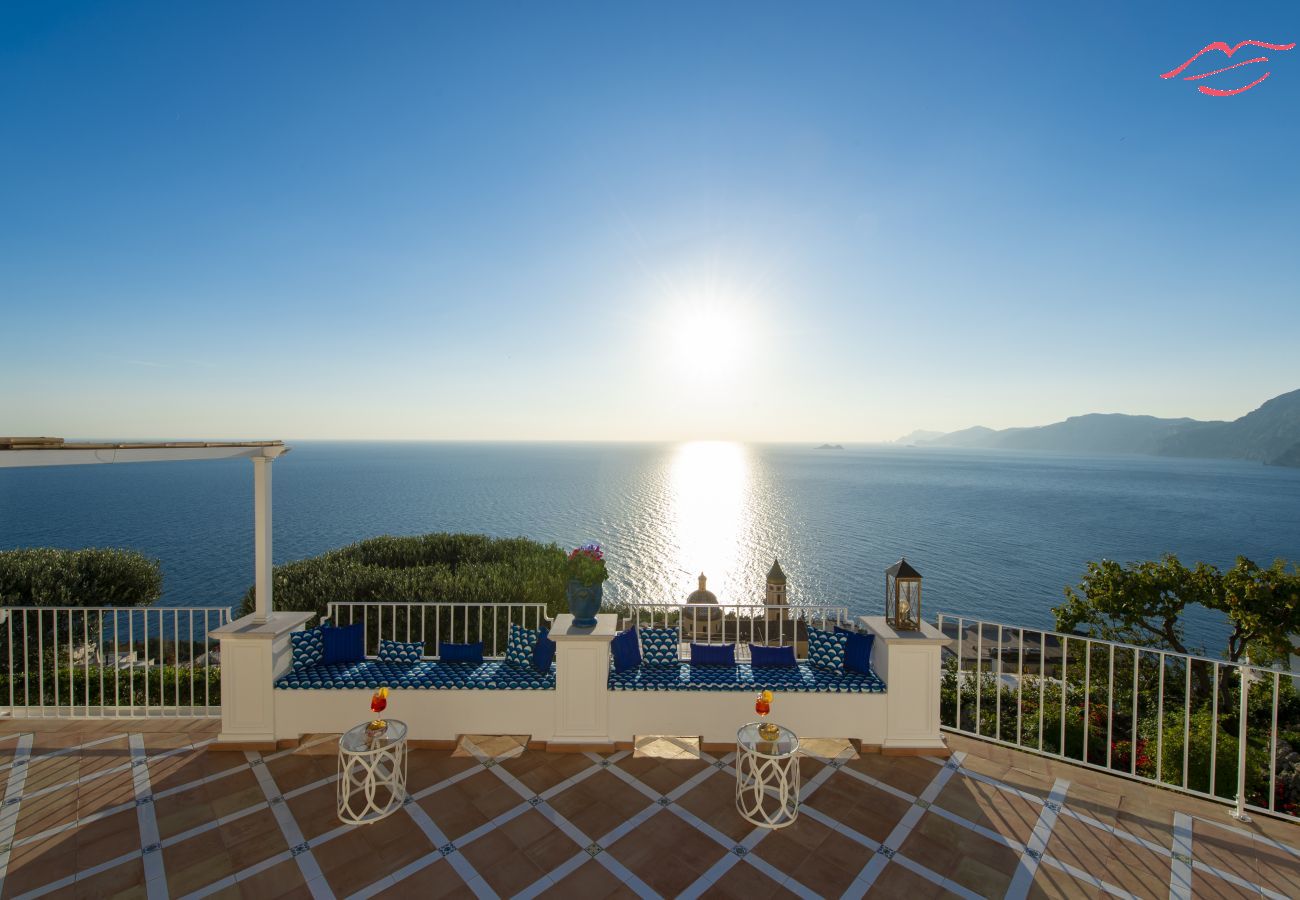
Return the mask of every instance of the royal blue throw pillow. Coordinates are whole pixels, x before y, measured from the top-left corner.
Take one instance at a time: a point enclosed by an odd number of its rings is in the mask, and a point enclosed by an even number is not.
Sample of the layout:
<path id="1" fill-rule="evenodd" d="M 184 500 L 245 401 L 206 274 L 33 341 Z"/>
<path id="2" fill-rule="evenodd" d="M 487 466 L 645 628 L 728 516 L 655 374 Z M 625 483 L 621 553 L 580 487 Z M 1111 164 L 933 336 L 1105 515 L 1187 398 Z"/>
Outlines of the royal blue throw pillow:
<path id="1" fill-rule="evenodd" d="M 327 664 L 332 663 L 345 663 L 358 662 L 364 660 L 364 623 L 358 622 L 348 626 L 340 627 L 322 627 L 323 647 L 323 662 Z"/>
<path id="2" fill-rule="evenodd" d="M 864 634 L 837 626 L 834 633 L 847 635 L 847 642 L 844 659 L 844 665 L 847 670 L 865 674 L 872 674 L 871 665 L 871 656 L 875 634 Z"/>
<path id="3" fill-rule="evenodd" d="M 710 644 L 690 643 L 691 661 L 692 665 L 706 665 L 735 666 L 735 644 Z"/>
<path id="4" fill-rule="evenodd" d="M 635 628 L 631 628 L 617 634 L 611 641 L 611 650 L 616 674 L 641 665 L 642 657 L 639 639 Z"/>
<path id="5" fill-rule="evenodd" d="M 812 666 L 840 674 L 845 672 L 844 659 L 848 641 L 848 635 L 815 628 L 807 627 L 808 661 Z"/>
<path id="6" fill-rule="evenodd" d="M 320 627 L 296 632 L 290 634 L 292 661 L 292 667 L 296 669 L 320 663 L 324 656 L 324 641 Z"/>
<path id="7" fill-rule="evenodd" d="M 414 664 L 420 662 L 424 650 L 422 642 L 400 642 L 381 639 L 376 660 L 380 662 L 403 664 Z"/>
<path id="8" fill-rule="evenodd" d="M 554 661 L 556 653 L 556 643 L 549 639 L 549 630 L 544 628 L 539 630 L 539 636 L 532 653 L 532 664 L 537 671 L 544 674 L 549 673 L 551 666 Z"/>
<path id="9" fill-rule="evenodd" d="M 483 663 L 483 642 L 461 644 L 442 642 L 439 645 L 439 657 L 442 662 L 460 662 Z"/>
<path id="10" fill-rule="evenodd" d="M 750 643 L 751 665 L 755 667 L 797 667 L 797 663 L 794 646 L 767 647 Z"/>

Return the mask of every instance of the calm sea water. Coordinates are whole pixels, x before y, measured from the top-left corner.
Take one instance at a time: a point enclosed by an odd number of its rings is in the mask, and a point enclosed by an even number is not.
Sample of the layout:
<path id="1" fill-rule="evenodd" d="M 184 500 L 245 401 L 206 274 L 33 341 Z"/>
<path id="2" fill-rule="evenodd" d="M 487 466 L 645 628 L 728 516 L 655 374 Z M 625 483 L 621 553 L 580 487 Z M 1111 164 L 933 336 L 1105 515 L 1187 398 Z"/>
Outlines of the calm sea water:
<path id="1" fill-rule="evenodd" d="M 773 557 L 780 557 L 795 601 L 841 603 L 858 612 L 877 612 L 883 604 L 883 569 L 903 554 L 924 574 L 923 608 L 1031 626 L 1050 626 L 1050 610 L 1091 559 L 1137 560 L 1174 552 L 1184 559 L 1229 564 L 1238 553 L 1266 563 L 1276 556 L 1300 559 L 1300 471 L 1237 462 L 878 448 L 818 451 L 807 447 L 705 443 L 673 445 L 582 444 L 300 443 L 274 466 L 275 562 L 299 559 L 370 536 L 448 530 L 524 536 L 571 546 L 594 538 L 607 546 L 612 573 L 607 595 L 617 599 L 675 600 L 685 598 L 702 570 L 723 602 L 758 600 Z M 246 460 L 0 470 L 0 546 L 130 546 L 162 560 L 166 604 L 231 605 L 252 583 L 252 466 Z M 1191 636 L 1218 648 L 1223 622 L 1207 613 L 1189 621 Z"/>

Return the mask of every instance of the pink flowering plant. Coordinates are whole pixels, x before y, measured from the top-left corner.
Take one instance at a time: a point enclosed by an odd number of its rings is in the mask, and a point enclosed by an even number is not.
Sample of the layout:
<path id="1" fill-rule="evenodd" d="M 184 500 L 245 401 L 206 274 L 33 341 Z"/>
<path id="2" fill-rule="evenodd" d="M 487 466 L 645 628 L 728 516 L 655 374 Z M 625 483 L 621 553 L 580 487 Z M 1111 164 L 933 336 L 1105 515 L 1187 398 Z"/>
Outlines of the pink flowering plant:
<path id="1" fill-rule="evenodd" d="M 577 581 L 586 586 L 595 586 L 603 583 L 608 577 L 603 551 L 598 543 L 591 542 L 574 549 L 568 555 L 566 563 L 566 574 L 568 579 Z"/>

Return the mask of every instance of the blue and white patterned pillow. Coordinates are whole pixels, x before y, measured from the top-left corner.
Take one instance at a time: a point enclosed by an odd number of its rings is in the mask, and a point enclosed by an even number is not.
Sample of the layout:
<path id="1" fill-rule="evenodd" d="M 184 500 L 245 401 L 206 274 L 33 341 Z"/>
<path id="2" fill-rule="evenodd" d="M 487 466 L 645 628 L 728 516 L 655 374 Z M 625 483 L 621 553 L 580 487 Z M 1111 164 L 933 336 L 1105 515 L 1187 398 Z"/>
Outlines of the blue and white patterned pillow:
<path id="1" fill-rule="evenodd" d="M 388 640 L 380 640 L 377 660 L 383 662 L 405 664 L 412 664 L 420 662 L 423 652 L 423 642 L 400 642 Z"/>
<path id="2" fill-rule="evenodd" d="M 294 632 L 290 634 L 292 658 L 292 667 L 296 669 L 321 663 L 324 657 L 324 639 L 320 627 L 306 630 Z"/>
<path id="3" fill-rule="evenodd" d="M 846 671 L 845 661 L 848 639 L 846 634 L 821 630 L 810 626 L 807 630 L 808 646 L 808 662 L 814 667 L 842 674 Z"/>
<path id="4" fill-rule="evenodd" d="M 505 662 L 512 665 L 531 666 L 534 650 L 541 634 L 541 630 L 529 629 L 511 622 L 507 645 L 504 657 Z"/>
<path id="5" fill-rule="evenodd" d="M 679 630 L 676 626 L 664 628 L 638 628 L 642 654 L 642 665 L 676 665 L 679 661 Z"/>

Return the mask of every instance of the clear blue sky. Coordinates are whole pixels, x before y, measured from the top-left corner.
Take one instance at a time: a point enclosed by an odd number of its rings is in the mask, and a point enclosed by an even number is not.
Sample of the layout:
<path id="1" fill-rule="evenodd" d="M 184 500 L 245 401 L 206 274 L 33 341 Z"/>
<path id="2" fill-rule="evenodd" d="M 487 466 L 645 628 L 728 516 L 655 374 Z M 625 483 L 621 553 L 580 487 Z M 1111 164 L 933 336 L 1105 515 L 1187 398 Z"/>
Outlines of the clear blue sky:
<path id="1" fill-rule="evenodd" d="M 55 3 L 0 5 L 0 433 L 117 437 L 314 437 L 842 440 L 891 439 L 911 429 L 1038 424 L 1089 410 L 1231 418 L 1300 383 L 1300 49 L 1271 53 L 1269 80 L 1238 97 L 1204 97 L 1191 82 L 1157 78 L 1212 40 L 1300 41 L 1300 4 L 844 4 L 601 4 Z"/>

